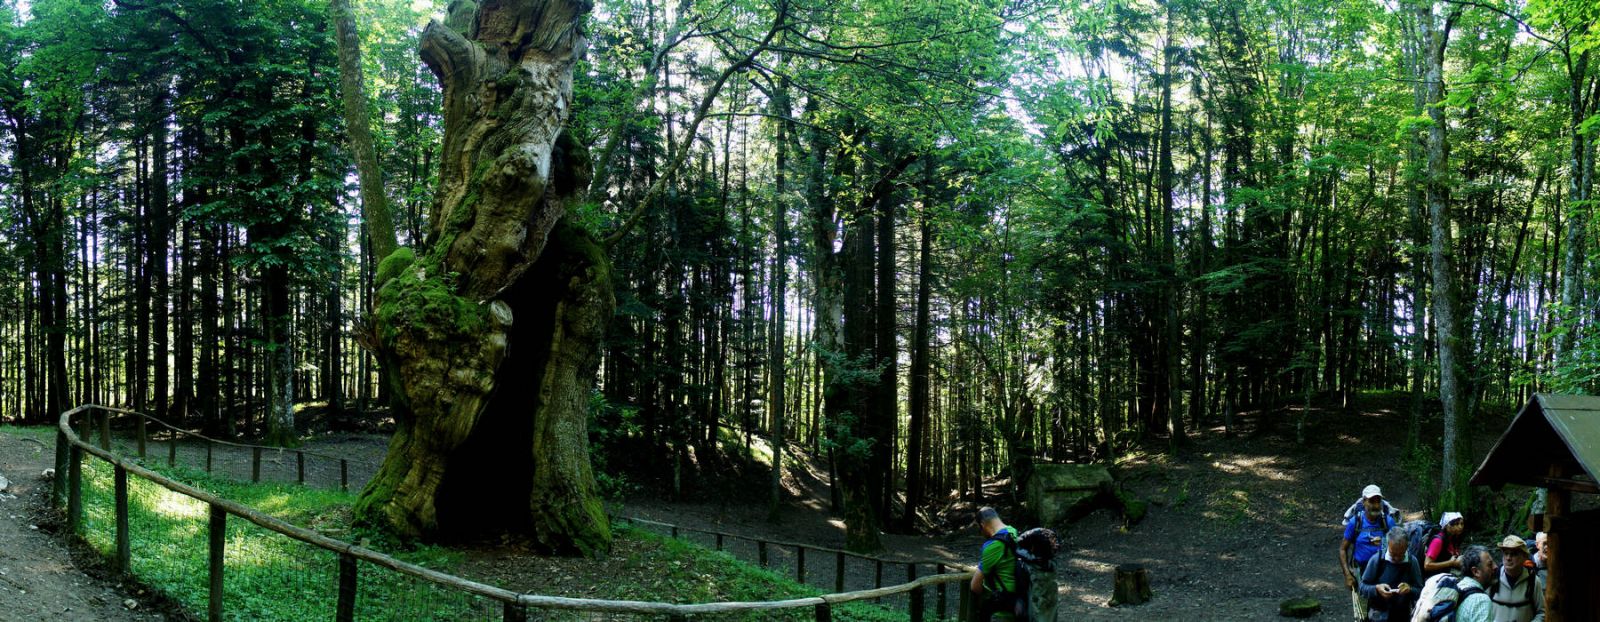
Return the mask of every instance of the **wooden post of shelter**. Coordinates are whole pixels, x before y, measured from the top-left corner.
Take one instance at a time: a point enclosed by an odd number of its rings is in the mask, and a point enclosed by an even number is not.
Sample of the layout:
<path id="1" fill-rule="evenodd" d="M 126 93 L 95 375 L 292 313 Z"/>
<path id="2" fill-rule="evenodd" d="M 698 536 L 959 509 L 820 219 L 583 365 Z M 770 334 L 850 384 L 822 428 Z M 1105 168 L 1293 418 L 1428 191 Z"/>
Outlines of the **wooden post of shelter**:
<path id="1" fill-rule="evenodd" d="M 1567 515 L 1570 505 L 1570 492 L 1563 488 L 1549 488 L 1546 505 L 1547 540 L 1545 545 L 1548 552 L 1545 600 L 1545 621 L 1550 622 L 1566 622 L 1566 610 L 1569 576 L 1576 566 L 1565 562 L 1561 549 L 1569 523 Z M 1559 464 L 1550 464 L 1549 469 L 1551 479 L 1562 479 L 1565 474 Z"/>

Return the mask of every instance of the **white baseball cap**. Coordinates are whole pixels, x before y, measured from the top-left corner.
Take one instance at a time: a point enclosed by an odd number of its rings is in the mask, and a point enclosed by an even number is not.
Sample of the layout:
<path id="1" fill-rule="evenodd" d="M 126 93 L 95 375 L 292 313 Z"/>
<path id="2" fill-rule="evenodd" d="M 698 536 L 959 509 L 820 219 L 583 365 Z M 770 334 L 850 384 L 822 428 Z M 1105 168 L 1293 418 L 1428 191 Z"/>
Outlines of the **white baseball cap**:
<path id="1" fill-rule="evenodd" d="M 1444 512 L 1440 521 L 1440 526 L 1449 526 L 1453 521 L 1464 519 L 1463 514 L 1456 512 Z"/>
<path id="2" fill-rule="evenodd" d="M 1362 492 L 1362 499 L 1369 499 L 1373 497 L 1384 497 L 1380 487 L 1374 484 L 1370 484 L 1365 487 Z"/>

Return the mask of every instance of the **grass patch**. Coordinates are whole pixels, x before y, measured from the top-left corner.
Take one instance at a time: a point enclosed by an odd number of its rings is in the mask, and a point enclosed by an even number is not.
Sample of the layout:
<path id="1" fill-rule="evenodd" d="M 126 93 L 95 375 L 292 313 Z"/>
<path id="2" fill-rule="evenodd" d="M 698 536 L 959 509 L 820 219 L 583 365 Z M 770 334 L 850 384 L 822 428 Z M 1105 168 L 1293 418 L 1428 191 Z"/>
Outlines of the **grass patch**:
<path id="1" fill-rule="evenodd" d="M 56 426 L 40 425 L 20 426 L 7 424 L 0 426 L 0 433 L 17 437 L 32 439 L 44 443 L 49 450 L 54 450 L 57 431 Z"/>
<path id="2" fill-rule="evenodd" d="M 771 601 L 801 598 L 828 593 L 817 588 L 797 583 L 787 575 L 739 560 L 727 552 L 710 550 L 698 545 L 619 523 L 616 528 L 617 538 L 636 540 L 644 546 L 634 547 L 623 558 L 611 560 L 613 564 L 631 568 L 650 568 L 650 579 L 633 578 L 611 585 L 600 598 L 638 600 L 652 600 L 680 603 Z M 833 611 L 834 619 L 867 622 L 897 622 L 909 619 L 905 612 L 889 610 L 866 602 L 854 602 L 840 606 Z M 718 620 L 814 620 L 816 614 L 810 607 L 748 614 L 712 616 Z M 933 589 L 927 595 L 930 619 L 933 605 Z"/>
<path id="3" fill-rule="evenodd" d="M 611 559 L 572 563 L 596 564 L 593 598 L 687 603 L 782 600 L 823 594 L 823 590 L 797 583 L 783 575 L 700 546 L 618 523 L 615 537 L 626 542 Z M 277 621 L 334 618 L 337 599 L 338 563 L 336 554 L 268 531 L 235 516 L 228 517 L 225 549 L 224 610 L 227 619 Z M 209 512 L 207 505 L 137 477 L 129 477 L 131 570 L 141 581 L 197 615 L 207 610 L 209 599 L 207 536 Z M 174 479 L 335 538 L 358 542 L 414 564 L 453 573 L 467 561 L 463 554 L 436 546 L 404 550 L 386 537 L 349 529 L 354 494 L 287 484 L 234 482 L 193 469 L 146 465 Z M 433 620 L 500 619 L 500 604 L 444 588 L 366 563 L 360 563 L 355 617 L 362 620 Z M 93 549 L 109 558 L 114 554 L 113 467 L 100 460 L 86 457 L 84 468 L 84 537 Z M 851 603 L 834 609 L 834 619 L 867 622 L 904 621 L 908 614 L 867 603 Z M 808 608 L 710 617 L 719 620 L 811 620 L 815 612 Z M 539 619 L 593 619 L 574 612 L 529 612 Z"/>
<path id="4" fill-rule="evenodd" d="M 334 553 L 267 531 L 241 518 L 229 516 L 225 543 L 224 612 L 229 619 L 275 621 L 331 619 L 336 612 L 339 561 Z M 209 603 L 208 558 L 209 511 L 207 505 L 137 477 L 129 477 L 130 544 L 133 573 L 148 586 L 167 595 L 191 612 L 206 612 Z M 352 494 L 283 484 L 246 484 L 213 478 L 189 469 L 157 468 L 165 474 L 228 499 L 262 510 L 290 523 L 347 539 Z M 364 620 L 452 620 L 479 615 L 491 605 L 369 564 L 360 564 L 356 616 Z M 83 535 L 90 546 L 109 557 L 114 553 L 115 525 L 112 466 L 96 459 L 85 459 Z M 431 568 L 447 568 L 459 556 L 434 546 L 393 553 L 399 559 Z"/>

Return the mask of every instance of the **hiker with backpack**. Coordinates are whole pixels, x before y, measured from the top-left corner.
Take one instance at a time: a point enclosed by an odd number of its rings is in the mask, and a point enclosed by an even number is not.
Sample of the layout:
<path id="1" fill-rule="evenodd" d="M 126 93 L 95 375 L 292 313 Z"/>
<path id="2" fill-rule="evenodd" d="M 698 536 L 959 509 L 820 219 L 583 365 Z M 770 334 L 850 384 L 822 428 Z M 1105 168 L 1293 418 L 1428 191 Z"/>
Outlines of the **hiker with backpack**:
<path id="1" fill-rule="evenodd" d="M 992 507 L 983 507 L 978 512 L 978 524 L 986 539 L 980 548 L 980 562 L 969 587 L 980 598 L 978 620 L 982 622 L 1015 620 L 1015 614 L 1019 598 L 1017 579 L 1016 530 L 1004 523 Z"/>
<path id="2" fill-rule="evenodd" d="M 1362 491 L 1361 501 L 1362 509 L 1346 520 L 1339 552 L 1339 563 L 1351 596 L 1354 618 L 1355 622 L 1365 622 L 1368 617 L 1368 600 L 1361 595 L 1359 580 L 1369 561 L 1380 552 L 1385 534 L 1398 525 L 1397 521 L 1390 512 L 1378 485 L 1368 485 Z"/>
<path id="3" fill-rule="evenodd" d="M 1418 561 L 1409 552 L 1410 537 L 1404 527 L 1396 526 L 1387 531 L 1383 551 L 1371 557 L 1365 567 L 1359 591 L 1368 604 L 1368 620 L 1374 622 L 1403 621 L 1410 617 L 1423 581 Z"/>
<path id="4" fill-rule="evenodd" d="M 1425 589 L 1412 618 L 1412 622 L 1493 622 L 1492 602 L 1485 590 L 1486 585 L 1492 586 L 1499 569 L 1485 547 L 1474 544 L 1466 548 L 1460 557 L 1462 561 L 1461 576 L 1444 572 L 1428 580 L 1429 587 Z"/>
<path id="5" fill-rule="evenodd" d="M 1428 544 L 1422 568 L 1425 578 L 1442 572 L 1459 570 L 1462 564 L 1460 555 L 1465 533 L 1464 516 L 1458 512 L 1445 512 L 1441 518 L 1439 531 Z"/>
<path id="6" fill-rule="evenodd" d="M 1494 622 L 1544 622 L 1544 580 L 1534 571 L 1525 541 L 1519 536 L 1509 534 L 1501 542 L 1502 562 L 1496 586 L 1489 591 L 1493 605 Z"/>

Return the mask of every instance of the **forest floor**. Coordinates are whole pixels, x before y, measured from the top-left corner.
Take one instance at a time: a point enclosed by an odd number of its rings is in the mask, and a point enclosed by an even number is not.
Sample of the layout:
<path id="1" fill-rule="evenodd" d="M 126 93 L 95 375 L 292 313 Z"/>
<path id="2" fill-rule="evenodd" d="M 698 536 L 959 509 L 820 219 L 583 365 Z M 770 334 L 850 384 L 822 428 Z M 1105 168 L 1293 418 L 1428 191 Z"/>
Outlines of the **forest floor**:
<path id="1" fill-rule="evenodd" d="M 1160 452 L 1125 455 L 1112 471 L 1128 490 L 1153 503 L 1146 519 L 1127 529 L 1115 511 L 1099 510 L 1059 531 L 1063 548 L 1058 556 L 1059 620 L 1275 620 L 1281 600 L 1310 595 L 1322 603 L 1324 619 L 1348 617 L 1349 598 L 1336 563 L 1340 516 L 1367 483 L 1378 483 L 1402 511 L 1421 506 L 1416 482 L 1402 467 L 1406 400 L 1380 396 L 1347 410 L 1313 408 L 1307 420 L 1306 445 L 1294 442 L 1299 407 L 1237 416 L 1233 438 L 1224 437 L 1222 426 L 1200 430 L 1177 458 Z M 800 469 L 788 487 L 792 493 L 777 523 L 768 522 L 762 497 L 693 503 L 638 501 L 628 503 L 624 512 L 657 521 L 837 548 L 844 544 L 844 526 L 829 509 L 825 476 Z M 975 528 L 939 536 L 884 535 L 885 557 L 973 563 L 981 538 Z M 1109 607 L 1115 566 L 1139 564 L 1149 569 L 1155 599 L 1143 606 Z M 1004 498 L 994 501 L 1004 517 L 1008 509 Z M 1406 519 L 1422 518 L 1420 513 L 1406 512 Z"/>
<path id="2" fill-rule="evenodd" d="M 1348 600 L 1336 562 L 1339 517 L 1365 484 L 1377 482 L 1402 510 L 1420 507 L 1417 483 L 1402 467 L 1405 401 L 1396 397 L 1370 398 L 1350 409 L 1313 409 L 1307 419 L 1306 445 L 1294 442 L 1298 407 L 1236 416 L 1234 437 L 1225 437 L 1220 426 L 1197 431 L 1182 454 L 1134 453 L 1122 457 L 1112 471 L 1128 490 L 1153 503 L 1145 521 L 1128 528 L 1111 510 L 1099 510 L 1060 530 L 1063 548 L 1058 557 L 1060 620 L 1273 620 L 1283 599 L 1308 595 L 1322 601 L 1324 619 L 1346 617 Z M 678 502 L 636 496 L 612 512 L 622 515 L 774 541 L 798 542 L 825 548 L 843 548 L 844 525 L 829 508 L 826 466 L 806 458 L 786 476 L 787 499 L 776 522 L 768 521 L 764 486 L 743 486 L 743 494 L 712 494 L 706 501 Z M 21 511 L 0 497 L 0 571 L 0 611 L 16 611 L 12 594 L 26 588 L 37 611 L 52 613 L 98 606 L 84 618 L 116 620 L 149 619 L 122 609 L 115 586 L 72 571 L 63 546 L 26 526 L 42 508 Z M 583 596 L 586 582 L 622 579 L 615 563 L 538 558 L 514 543 L 467 548 L 463 572 L 520 589 Z M 940 535 L 884 535 L 882 558 L 971 564 L 981 537 L 974 528 Z M 331 434 L 310 439 L 305 450 L 348 458 L 349 488 L 360 490 L 383 455 L 386 437 L 377 434 Z M 52 458 L 44 444 L 0 435 L 0 471 L 13 478 L 13 492 L 44 499 L 38 474 Z M 1135 563 L 1150 569 L 1154 601 L 1135 607 L 1108 607 L 1114 566 Z M 905 578 L 903 565 L 887 565 L 880 580 L 873 564 L 851 559 L 846 566 L 846 591 L 898 583 Z M 250 476 L 250 451 L 218 444 L 213 449 L 214 468 L 242 480 Z M 261 479 L 291 481 L 298 477 L 294 453 L 265 453 Z M 833 589 L 834 556 L 813 553 L 807 560 L 809 584 L 824 590 Z M 340 477 L 337 463 L 308 457 L 305 476 L 311 484 L 336 488 Z M 792 547 L 769 547 L 769 567 L 793 576 L 796 558 Z M 199 469 L 205 462 L 204 444 L 181 443 L 179 462 Z M 725 547 L 735 556 L 755 562 L 756 546 L 748 541 L 729 539 Z M 166 443 L 153 442 L 148 450 L 154 460 L 166 458 Z M 702 534 L 685 536 L 710 547 L 715 540 Z M 45 584 L 11 583 L 21 573 Z M 993 501 L 1006 516 L 1009 502 L 1002 494 Z M 954 611 L 955 589 L 949 590 L 947 606 Z M 904 597 L 883 604 L 903 608 Z M 120 451 L 134 451 L 119 439 Z M 6 567 L 27 560 L 20 570 Z"/>

